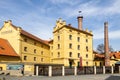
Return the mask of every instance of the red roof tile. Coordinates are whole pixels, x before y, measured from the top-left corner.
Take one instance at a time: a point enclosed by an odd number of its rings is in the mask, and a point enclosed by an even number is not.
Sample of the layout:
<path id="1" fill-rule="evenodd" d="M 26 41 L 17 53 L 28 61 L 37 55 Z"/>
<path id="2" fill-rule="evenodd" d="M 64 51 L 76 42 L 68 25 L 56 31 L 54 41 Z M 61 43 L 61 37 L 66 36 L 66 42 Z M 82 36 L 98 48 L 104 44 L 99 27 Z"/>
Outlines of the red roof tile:
<path id="1" fill-rule="evenodd" d="M 26 31 L 21 28 L 20 33 L 30 38 L 40 42 L 44 44 L 48 45 L 48 41 L 44 40 L 41 39 L 37 37 Z M 18 27 L 12 24 L 10 25 L 13 26 L 16 30 Z"/>
<path id="2" fill-rule="evenodd" d="M 104 58 L 104 55 L 102 54 L 95 54 L 95 57 Z"/>
<path id="3" fill-rule="evenodd" d="M 47 45 L 49 44 L 45 41 L 31 34 L 24 30 L 21 30 L 21 34 L 22 34 L 30 38 L 40 42 Z"/>
<path id="4" fill-rule="evenodd" d="M 111 58 L 112 56 L 116 58 L 116 59 L 120 59 L 120 52 L 111 52 L 110 55 Z M 103 54 L 96 53 L 95 56 L 96 57 L 100 58 L 104 58 L 106 56 Z M 95 52 L 94 51 L 94 53 L 95 53 Z"/>
<path id="5" fill-rule="evenodd" d="M 114 52 L 114 54 L 115 58 L 120 59 L 120 52 Z"/>
<path id="6" fill-rule="evenodd" d="M 0 38 L 0 55 L 13 56 L 19 57 L 17 56 L 19 56 L 14 50 L 7 40 Z"/>

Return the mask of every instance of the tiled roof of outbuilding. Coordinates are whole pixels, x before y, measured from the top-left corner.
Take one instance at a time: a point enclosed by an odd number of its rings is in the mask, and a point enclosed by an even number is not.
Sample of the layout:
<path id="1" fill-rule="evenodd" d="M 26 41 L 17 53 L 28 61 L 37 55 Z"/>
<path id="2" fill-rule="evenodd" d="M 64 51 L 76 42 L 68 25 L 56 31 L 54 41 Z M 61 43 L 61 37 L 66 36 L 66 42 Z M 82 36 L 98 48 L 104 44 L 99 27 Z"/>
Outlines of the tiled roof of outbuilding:
<path id="1" fill-rule="evenodd" d="M 19 57 L 19 56 L 14 50 L 8 41 L 4 39 L 0 38 L 0 55 L 13 56 Z"/>
<path id="2" fill-rule="evenodd" d="M 116 51 L 118 52 L 113 52 L 109 53 L 110 55 L 111 58 L 112 56 L 117 59 L 120 59 L 120 51 Z M 95 57 L 102 58 L 104 58 L 106 56 L 103 54 L 96 53 L 94 50 L 95 56 Z"/>

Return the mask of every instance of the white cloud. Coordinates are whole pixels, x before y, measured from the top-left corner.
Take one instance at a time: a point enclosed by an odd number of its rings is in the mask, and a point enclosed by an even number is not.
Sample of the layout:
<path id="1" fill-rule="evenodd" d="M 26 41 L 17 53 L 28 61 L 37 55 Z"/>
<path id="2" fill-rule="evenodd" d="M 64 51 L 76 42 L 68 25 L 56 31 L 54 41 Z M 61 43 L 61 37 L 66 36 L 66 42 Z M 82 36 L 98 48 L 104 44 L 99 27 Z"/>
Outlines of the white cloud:
<path id="1" fill-rule="evenodd" d="M 41 38 L 42 39 L 47 39 L 47 40 L 52 37 L 52 34 L 53 28 L 55 25 L 55 19 L 53 18 L 48 17 L 43 15 L 39 15 L 39 13 L 36 13 L 33 12 L 25 14 L 23 16 L 19 17 L 17 17 L 15 23 L 19 26 L 23 28 L 25 30 Z M 14 25 L 14 22 L 13 23 Z"/>
<path id="2" fill-rule="evenodd" d="M 75 0 L 77 1 L 73 0 L 48 0 L 50 1 L 54 4 L 65 4 L 74 5 L 78 3 L 80 1 Z"/>
<path id="3" fill-rule="evenodd" d="M 105 16 L 112 15 L 120 13 L 120 9 L 119 11 L 120 7 L 120 0 L 115 0 L 111 5 L 105 6 L 99 6 L 98 2 L 99 4 L 99 1 L 95 0 L 97 1 L 92 2 L 94 1 L 92 1 L 85 3 L 79 5 L 74 7 L 68 7 L 64 9 L 62 13 L 67 16 L 70 17 L 72 17 L 78 15 L 78 11 L 81 10 L 82 11 L 82 15 L 83 13 L 84 15 L 89 17 L 90 16 L 100 16 L 98 15 Z"/>
<path id="4" fill-rule="evenodd" d="M 115 30 L 117 31 L 112 31 L 109 33 L 109 37 L 112 39 L 120 39 L 120 30 Z"/>
<path id="5" fill-rule="evenodd" d="M 109 31 L 108 34 L 110 39 L 120 39 L 120 30 L 115 30 L 117 31 Z M 98 30 L 94 31 L 94 37 L 92 38 L 97 39 L 104 39 L 104 31 L 102 30 Z"/>

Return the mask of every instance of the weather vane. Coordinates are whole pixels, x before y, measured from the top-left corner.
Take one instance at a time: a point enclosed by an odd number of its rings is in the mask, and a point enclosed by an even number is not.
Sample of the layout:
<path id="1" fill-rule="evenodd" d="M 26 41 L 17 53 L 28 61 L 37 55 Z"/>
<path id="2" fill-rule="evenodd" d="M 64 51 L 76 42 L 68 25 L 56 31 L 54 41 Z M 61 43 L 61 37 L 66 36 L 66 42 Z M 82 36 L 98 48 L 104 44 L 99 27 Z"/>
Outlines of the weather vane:
<path id="1" fill-rule="evenodd" d="M 81 16 L 82 11 L 78 11 L 78 12 Z"/>
<path id="2" fill-rule="evenodd" d="M 82 13 L 82 11 L 77 11 L 80 13 Z"/>

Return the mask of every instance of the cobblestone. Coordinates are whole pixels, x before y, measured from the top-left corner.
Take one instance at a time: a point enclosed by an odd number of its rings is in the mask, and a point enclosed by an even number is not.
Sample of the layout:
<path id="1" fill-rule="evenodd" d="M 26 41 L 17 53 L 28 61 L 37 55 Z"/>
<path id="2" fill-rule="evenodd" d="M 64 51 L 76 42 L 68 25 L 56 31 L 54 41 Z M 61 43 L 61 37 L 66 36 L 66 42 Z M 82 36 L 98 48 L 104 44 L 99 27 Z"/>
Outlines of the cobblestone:
<path id="1" fill-rule="evenodd" d="M 96 75 L 84 75 L 70 76 L 56 76 L 52 77 L 42 76 L 20 76 L 22 77 L 10 76 L 0 75 L 0 80 L 120 80 L 120 74 L 98 74 Z"/>

